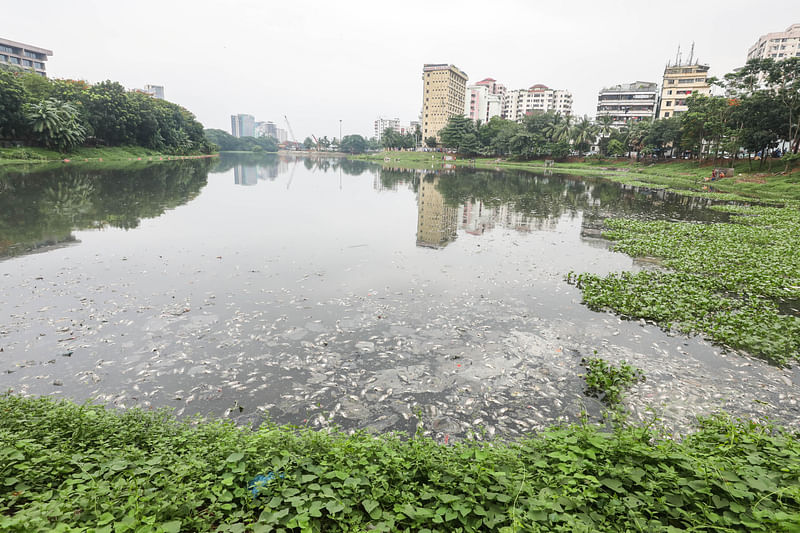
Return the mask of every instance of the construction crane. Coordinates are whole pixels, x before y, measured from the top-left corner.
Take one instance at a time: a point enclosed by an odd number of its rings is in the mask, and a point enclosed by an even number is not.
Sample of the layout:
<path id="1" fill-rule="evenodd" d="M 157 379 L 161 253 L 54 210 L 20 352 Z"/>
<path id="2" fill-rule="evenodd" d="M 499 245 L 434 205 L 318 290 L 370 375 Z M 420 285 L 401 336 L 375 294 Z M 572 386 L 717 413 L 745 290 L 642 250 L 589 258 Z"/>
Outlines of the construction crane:
<path id="1" fill-rule="evenodd" d="M 312 134 L 311 136 L 313 140 L 316 144 L 316 149 L 318 153 L 320 150 L 320 141 Z"/>
<path id="2" fill-rule="evenodd" d="M 297 141 L 290 124 L 287 116 L 285 115 L 284 114 L 285 121 L 287 125 L 288 130 L 295 145 L 295 150 L 299 143 Z"/>

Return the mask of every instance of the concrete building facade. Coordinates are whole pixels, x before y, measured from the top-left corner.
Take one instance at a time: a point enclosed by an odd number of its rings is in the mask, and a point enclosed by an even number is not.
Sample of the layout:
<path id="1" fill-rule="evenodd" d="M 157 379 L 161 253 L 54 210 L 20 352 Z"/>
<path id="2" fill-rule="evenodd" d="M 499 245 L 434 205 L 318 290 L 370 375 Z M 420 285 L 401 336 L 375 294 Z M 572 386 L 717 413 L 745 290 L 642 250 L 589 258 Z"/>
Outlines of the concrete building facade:
<path id="1" fill-rule="evenodd" d="M 148 84 L 145 84 L 144 91 L 149 94 L 155 98 L 160 99 L 165 99 L 164 86 Z"/>
<path id="2" fill-rule="evenodd" d="M 377 141 L 381 141 L 383 133 L 386 129 L 390 129 L 396 132 L 400 133 L 401 129 L 400 124 L 400 118 L 389 119 L 381 117 L 377 117 L 379 118 L 374 122 L 374 135 Z"/>
<path id="3" fill-rule="evenodd" d="M 658 85 L 654 82 L 635 81 L 637 82 L 621 84 L 602 89 L 599 93 L 596 113 L 596 117 L 609 116 L 613 118 L 613 127 L 620 127 L 630 122 L 652 119 L 656 116 L 658 100 Z"/>
<path id="4" fill-rule="evenodd" d="M 664 72 L 662 85 L 660 102 L 658 106 L 657 118 L 670 118 L 687 111 L 686 99 L 694 94 L 699 94 L 709 96 L 711 92 L 710 85 L 706 82 L 710 66 L 697 63 L 691 64 L 683 64 L 679 63 L 673 66 L 667 65 Z"/>
<path id="5" fill-rule="evenodd" d="M 552 111 L 566 115 L 572 113 L 573 98 L 570 92 L 566 90 L 554 90 L 542 84 L 536 84 L 527 89 L 512 90 L 507 92 L 503 100 L 502 117 L 506 119 L 520 122 L 527 114 Z"/>
<path id="6" fill-rule="evenodd" d="M 498 83 L 494 78 L 485 78 L 485 79 L 468 86 L 466 92 L 464 111 L 464 115 L 469 118 L 476 121 L 487 122 L 494 116 L 501 116 L 503 103 L 503 99 L 507 91 L 505 86 Z"/>
<path id="7" fill-rule="evenodd" d="M 425 64 L 423 70 L 422 139 L 433 137 L 439 138 L 439 131 L 445 127 L 450 117 L 464 113 L 464 106 L 466 90 L 467 75 L 455 66 L 446 64 Z"/>
<path id="8" fill-rule="evenodd" d="M 748 51 L 746 60 L 771 58 L 775 60 L 782 60 L 791 57 L 800 57 L 800 23 L 790 25 L 784 32 L 775 32 L 762 35 Z"/>
<path id="9" fill-rule="evenodd" d="M 10 40 L 4 38 L 0 38 L 0 63 L 4 63 L 11 64 L 26 70 L 32 70 L 42 76 L 46 76 L 46 70 L 45 63 L 48 57 L 53 55 L 53 52 L 47 49 Z"/>
<path id="10" fill-rule="evenodd" d="M 237 115 L 231 115 L 231 134 L 235 137 L 239 138 L 244 137 L 255 137 L 255 117 L 247 114 L 239 114 Z"/>

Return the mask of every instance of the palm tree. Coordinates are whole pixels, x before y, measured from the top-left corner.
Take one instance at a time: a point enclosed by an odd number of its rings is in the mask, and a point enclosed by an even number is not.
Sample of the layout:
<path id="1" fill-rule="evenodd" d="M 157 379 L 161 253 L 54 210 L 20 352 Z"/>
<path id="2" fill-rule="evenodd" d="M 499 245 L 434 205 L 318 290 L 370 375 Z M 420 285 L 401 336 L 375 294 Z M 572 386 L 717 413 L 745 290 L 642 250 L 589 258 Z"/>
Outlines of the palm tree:
<path id="1" fill-rule="evenodd" d="M 66 152 L 82 143 L 85 139 L 86 129 L 80 122 L 76 108 L 69 103 L 48 99 L 34 104 L 30 104 L 26 107 L 25 116 L 29 126 L 34 133 L 38 141 L 48 147 L 56 147 L 62 152 Z"/>
<path id="2" fill-rule="evenodd" d="M 571 138 L 577 150 L 581 153 L 585 152 L 587 147 L 593 143 L 596 139 L 597 129 L 585 115 L 574 127 L 571 131 Z"/>
<path id="3" fill-rule="evenodd" d="M 609 115 L 604 115 L 596 118 L 596 122 L 598 127 L 598 132 L 601 137 L 604 138 L 610 135 L 610 134 L 613 129 L 613 118 Z"/>
<path id="4" fill-rule="evenodd" d="M 559 141 L 567 141 L 570 139 L 572 128 L 573 123 L 573 119 L 572 115 L 566 114 L 555 128 L 554 140 Z"/>

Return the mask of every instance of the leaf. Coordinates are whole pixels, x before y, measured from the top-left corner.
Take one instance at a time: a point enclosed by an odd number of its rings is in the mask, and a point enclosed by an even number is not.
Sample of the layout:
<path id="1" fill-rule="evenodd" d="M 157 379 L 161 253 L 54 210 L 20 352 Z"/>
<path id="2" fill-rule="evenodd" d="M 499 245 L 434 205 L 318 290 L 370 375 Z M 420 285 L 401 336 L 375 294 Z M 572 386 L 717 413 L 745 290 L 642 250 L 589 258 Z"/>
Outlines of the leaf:
<path id="1" fill-rule="evenodd" d="M 329 501 L 325 506 L 326 509 L 332 514 L 334 514 L 343 510 L 344 506 L 339 502 L 335 501 Z"/>
<path id="2" fill-rule="evenodd" d="M 172 521 L 161 523 L 159 527 L 164 533 L 179 533 L 182 524 L 182 520 L 174 520 Z"/>
<path id="3" fill-rule="evenodd" d="M 226 462 L 231 463 L 235 463 L 239 461 L 244 457 L 244 453 L 240 452 L 235 452 L 231 454 L 226 458 Z"/>
<path id="4" fill-rule="evenodd" d="M 619 479 L 613 478 L 600 478 L 600 483 L 609 488 L 617 492 L 625 492 L 623 484 Z"/>

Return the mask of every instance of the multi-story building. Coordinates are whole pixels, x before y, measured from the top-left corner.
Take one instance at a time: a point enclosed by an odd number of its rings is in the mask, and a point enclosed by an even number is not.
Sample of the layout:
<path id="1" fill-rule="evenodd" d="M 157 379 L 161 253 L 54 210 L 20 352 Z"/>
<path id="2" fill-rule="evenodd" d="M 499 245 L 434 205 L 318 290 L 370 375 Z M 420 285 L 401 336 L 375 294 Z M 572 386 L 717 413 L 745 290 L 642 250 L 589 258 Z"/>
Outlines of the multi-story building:
<path id="1" fill-rule="evenodd" d="M 679 59 L 674 67 L 668 64 L 664 71 L 660 101 L 657 114 L 658 119 L 673 117 L 682 113 L 688 109 L 685 99 L 694 94 L 699 94 L 709 96 L 711 92 L 710 85 L 706 82 L 710 66 L 697 63 L 691 64 L 682 64 Z"/>
<path id="2" fill-rule="evenodd" d="M 771 58 L 777 60 L 800 56 L 800 23 L 788 27 L 786 31 L 769 33 L 761 36 L 754 45 L 749 48 L 747 55 L 747 60 L 754 59 L 762 59 Z"/>
<path id="3" fill-rule="evenodd" d="M 235 137 L 241 138 L 242 137 L 255 137 L 255 117 L 247 114 L 239 114 L 237 115 L 231 115 L 231 134 Z"/>
<path id="4" fill-rule="evenodd" d="M 278 135 L 277 131 L 278 129 L 275 123 L 270 121 L 259 121 L 255 123 L 255 137 L 271 137 L 278 140 Z"/>
<path id="5" fill-rule="evenodd" d="M 288 134 L 286 130 L 281 128 L 277 128 L 276 131 L 278 143 L 286 143 L 288 139 Z"/>
<path id="6" fill-rule="evenodd" d="M 28 70 L 32 70 L 42 76 L 46 76 L 46 69 L 45 64 L 47 57 L 53 55 L 52 51 L 42 48 L 13 41 L 8 39 L 0 38 L 0 63 L 7 63 Z"/>
<path id="7" fill-rule="evenodd" d="M 527 114 L 551 111 L 566 115 L 571 114 L 573 99 L 571 93 L 566 90 L 555 90 L 541 84 L 536 84 L 527 89 L 512 90 L 507 92 L 503 100 L 502 117 L 509 120 L 521 121 Z"/>
<path id="8" fill-rule="evenodd" d="M 144 92 L 158 99 L 165 99 L 164 90 L 164 86 L 146 84 L 144 88 Z"/>
<path id="9" fill-rule="evenodd" d="M 488 122 L 491 117 L 502 115 L 503 98 L 506 93 L 506 87 L 500 84 L 493 78 L 486 78 L 478 82 L 467 87 L 464 113 L 466 117 L 476 121 Z"/>
<path id="10" fill-rule="evenodd" d="M 386 129 L 390 129 L 399 133 L 401 129 L 400 124 L 400 118 L 388 119 L 380 117 L 374 122 L 374 135 L 377 141 L 381 141 L 383 134 Z"/>
<path id="11" fill-rule="evenodd" d="M 649 82 L 637 81 L 632 83 L 621 84 L 602 89 L 599 93 L 597 106 L 596 117 L 609 116 L 613 118 L 613 127 L 619 127 L 629 122 L 653 119 L 656 113 L 658 100 L 658 87 L 656 82 Z"/>
<path id="12" fill-rule="evenodd" d="M 439 131 L 446 126 L 449 119 L 453 116 L 463 114 L 466 89 L 467 75 L 455 66 L 446 64 L 424 64 L 423 72 L 422 139 L 433 137 L 439 138 Z"/>

